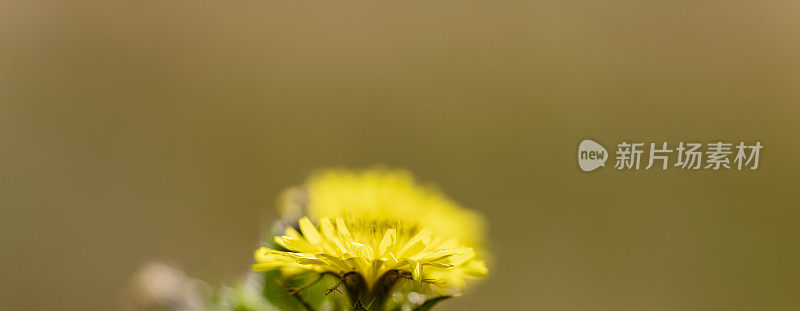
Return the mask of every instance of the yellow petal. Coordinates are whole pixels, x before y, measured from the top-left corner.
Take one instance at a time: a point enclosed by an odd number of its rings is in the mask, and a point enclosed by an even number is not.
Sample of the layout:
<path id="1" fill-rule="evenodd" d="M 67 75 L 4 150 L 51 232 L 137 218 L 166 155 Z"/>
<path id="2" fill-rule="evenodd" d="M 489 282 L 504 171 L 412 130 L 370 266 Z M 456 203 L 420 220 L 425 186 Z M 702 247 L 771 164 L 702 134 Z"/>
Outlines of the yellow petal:
<path id="1" fill-rule="evenodd" d="M 301 264 L 308 265 L 323 265 L 326 263 L 325 262 L 319 259 L 314 256 L 308 255 L 302 255 L 297 258 L 297 262 Z"/>
<path id="2" fill-rule="evenodd" d="M 333 240 L 336 238 L 335 233 L 334 227 L 330 219 L 326 218 L 322 218 L 321 220 L 320 218 L 320 228 L 322 232 L 323 235 L 329 240 Z"/>
<path id="3" fill-rule="evenodd" d="M 412 273 L 412 278 L 417 281 L 421 281 L 422 273 L 422 266 L 419 262 L 411 260 L 408 260 L 409 265 Z"/>
<path id="4" fill-rule="evenodd" d="M 304 237 L 312 244 L 318 244 L 322 241 L 322 237 L 313 224 L 307 217 L 303 217 L 299 222 L 300 229 Z"/>
<path id="5" fill-rule="evenodd" d="M 396 240 L 396 229 L 392 228 L 391 228 L 386 231 L 386 232 L 380 244 L 379 249 L 379 256 L 382 256 L 390 246 L 394 244 Z"/>
<path id="6" fill-rule="evenodd" d="M 343 219 L 341 218 L 337 218 L 336 221 L 337 228 L 339 232 L 339 234 L 346 237 L 350 237 L 351 236 L 347 228 Z"/>
<path id="7" fill-rule="evenodd" d="M 303 236 L 292 227 L 287 227 L 285 231 L 284 235 L 292 238 L 299 239 Z"/>
<path id="8" fill-rule="evenodd" d="M 422 251 L 431 241 L 432 228 L 425 227 L 413 237 L 409 240 L 399 253 L 400 257 L 407 258 L 405 257 L 410 257 Z"/>
<path id="9" fill-rule="evenodd" d="M 314 246 L 310 244 L 304 239 L 299 239 L 291 238 L 287 236 L 280 236 L 282 237 L 275 236 L 275 242 L 285 248 L 292 251 L 301 252 L 309 252 L 313 253 L 318 251 L 319 247 Z"/>
<path id="10" fill-rule="evenodd" d="M 464 267 L 463 272 L 467 275 L 475 277 L 485 277 L 488 273 L 488 269 L 485 264 L 484 260 L 474 260 L 467 263 Z"/>
<path id="11" fill-rule="evenodd" d="M 359 243 L 352 242 L 354 243 L 351 243 L 353 249 L 353 253 L 354 253 L 358 256 L 364 259 L 368 259 L 370 260 L 374 258 L 374 252 L 372 248 L 370 246 Z"/>

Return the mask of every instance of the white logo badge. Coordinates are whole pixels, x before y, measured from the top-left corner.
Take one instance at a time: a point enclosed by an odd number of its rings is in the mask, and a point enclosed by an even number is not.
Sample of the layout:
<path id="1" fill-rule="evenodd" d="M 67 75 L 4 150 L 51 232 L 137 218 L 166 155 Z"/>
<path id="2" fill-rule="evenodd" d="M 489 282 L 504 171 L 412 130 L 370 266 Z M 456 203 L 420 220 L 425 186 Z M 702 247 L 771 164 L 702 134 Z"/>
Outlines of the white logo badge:
<path id="1" fill-rule="evenodd" d="M 609 154 L 604 147 L 596 142 L 587 139 L 582 141 L 579 145 L 578 150 L 578 161 L 580 168 L 584 171 L 592 171 L 600 167 L 604 167 Z"/>

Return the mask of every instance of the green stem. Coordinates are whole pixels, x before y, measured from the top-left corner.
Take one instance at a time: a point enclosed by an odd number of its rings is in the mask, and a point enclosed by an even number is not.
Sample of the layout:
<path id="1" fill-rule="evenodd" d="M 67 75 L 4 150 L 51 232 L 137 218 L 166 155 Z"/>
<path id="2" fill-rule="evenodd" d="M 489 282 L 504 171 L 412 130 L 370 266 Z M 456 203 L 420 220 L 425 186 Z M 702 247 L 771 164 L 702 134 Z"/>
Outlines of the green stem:
<path id="1" fill-rule="evenodd" d="M 304 306 L 304 308 L 308 311 L 314 311 L 312 307 L 298 294 L 300 293 L 296 293 L 292 295 L 300 304 Z"/>

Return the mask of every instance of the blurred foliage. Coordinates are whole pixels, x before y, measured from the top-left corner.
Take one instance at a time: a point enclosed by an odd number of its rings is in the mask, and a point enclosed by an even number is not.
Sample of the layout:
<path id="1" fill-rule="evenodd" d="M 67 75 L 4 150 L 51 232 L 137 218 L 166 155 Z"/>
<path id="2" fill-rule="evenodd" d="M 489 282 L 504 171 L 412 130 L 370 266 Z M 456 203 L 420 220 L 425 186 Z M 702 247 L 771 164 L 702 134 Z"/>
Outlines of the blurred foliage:
<path id="1" fill-rule="evenodd" d="M 208 310 L 217 311 L 262 311 L 275 310 L 288 311 L 331 310 L 429 310 L 438 303 L 452 296 L 438 296 L 425 300 L 426 295 L 420 292 L 431 292 L 431 288 L 410 280 L 399 282 L 392 290 L 388 291 L 388 296 L 382 305 L 375 304 L 380 299 L 374 299 L 368 302 L 352 304 L 340 278 L 330 274 L 322 274 L 310 272 L 288 276 L 283 274 L 278 270 L 273 270 L 261 273 L 252 273 L 234 286 L 229 288 L 224 288 L 214 296 L 210 298 Z"/>

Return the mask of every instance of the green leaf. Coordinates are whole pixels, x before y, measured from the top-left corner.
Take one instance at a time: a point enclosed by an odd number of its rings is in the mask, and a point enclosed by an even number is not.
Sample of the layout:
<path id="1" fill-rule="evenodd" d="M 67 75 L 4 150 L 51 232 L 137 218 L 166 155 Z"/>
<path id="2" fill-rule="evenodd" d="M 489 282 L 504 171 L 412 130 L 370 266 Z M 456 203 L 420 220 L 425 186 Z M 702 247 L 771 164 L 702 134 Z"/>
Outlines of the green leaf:
<path id="1" fill-rule="evenodd" d="M 299 292 L 314 310 L 318 310 L 322 309 L 329 310 L 347 310 L 347 305 L 349 305 L 349 300 L 345 290 L 343 287 L 339 278 L 333 275 L 325 274 L 321 275 L 314 273 L 309 282 L 304 284 L 309 284 L 311 285 Z"/>
<path id="2" fill-rule="evenodd" d="M 288 289 L 289 283 L 283 279 L 282 271 L 276 269 L 264 272 L 264 278 L 263 295 L 270 304 L 281 310 L 292 311 L 304 311 L 307 309 L 298 298 L 290 294 Z"/>
<path id="3" fill-rule="evenodd" d="M 414 309 L 414 311 L 425 311 L 430 310 L 437 304 L 442 301 L 446 299 L 452 298 L 452 296 L 448 296 L 447 295 L 443 296 L 439 296 L 434 298 L 429 299 L 424 303 L 420 306 Z"/>
<path id="4" fill-rule="evenodd" d="M 330 310 L 349 310 L 349 300 L 343 288 L 338 288 L 341 284 L 339 278 L 330 274 L 320 274 L 316 272 L 307 272 L 291 275 L 284 275 L 278 270 L 271 270 L 264 273 L 264 280 L 263 295 L 270 304 L 282 311 L 301 311 L 325 309 Z"/>

